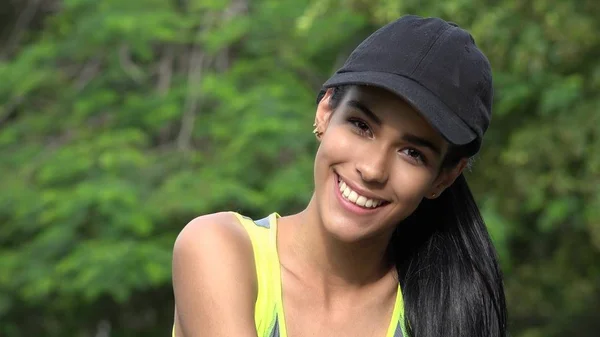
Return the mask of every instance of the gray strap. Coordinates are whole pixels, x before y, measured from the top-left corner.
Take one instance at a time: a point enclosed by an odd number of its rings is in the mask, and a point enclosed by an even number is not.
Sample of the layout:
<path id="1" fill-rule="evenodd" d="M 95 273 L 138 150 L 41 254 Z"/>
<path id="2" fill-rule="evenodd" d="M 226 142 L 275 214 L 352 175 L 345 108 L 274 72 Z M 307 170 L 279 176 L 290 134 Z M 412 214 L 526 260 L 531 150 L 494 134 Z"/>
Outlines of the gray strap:
<path id="1" fill-rule="evenodd" d="M 269 217 L 266 217 L 259 220 L 254 221 L 256 225 L 266 228 L 270 228 L 270 226 Z"/>
<path id="2" fill-rule="evenodd" d="M 280 337 L 279 326 L 278 322 L 278 318 L 276 317 L 273 328 L 270 333 L 269 337 Z"/>
<path id="3" fill-rule="evenodd" d="M 403 334 L 400 322 L 399 322 L 396 328 L 396 331 L 394 333 L 394 337 L 404 337 Z"/>

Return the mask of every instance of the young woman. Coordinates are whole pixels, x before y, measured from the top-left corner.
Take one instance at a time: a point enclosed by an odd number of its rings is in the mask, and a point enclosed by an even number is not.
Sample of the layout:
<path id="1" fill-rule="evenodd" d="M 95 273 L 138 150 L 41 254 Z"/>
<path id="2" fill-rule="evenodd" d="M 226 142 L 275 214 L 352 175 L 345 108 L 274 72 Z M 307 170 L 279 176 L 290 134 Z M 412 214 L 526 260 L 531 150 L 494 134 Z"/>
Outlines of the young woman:
<path id="1" fill-rule="evenodd" d="M 256 221 L 232 212 L 203 215 L 191 221 L 180 234 L 174 246 L 173 279 L 176 306 L 174 337 L 270 337 L 340 336 L 347 337 L 445 337 L 506 336 L 506 312 L 502 281 L 495 252 L 483 221 L 462 173 L 472 156 L 478 152 L 491 117 L 492 91 L 491 69 L 488 61 L 465 30 L 440 19 L 406 16 L 380 29 L 364 41 L 350 56 L 342 68 L 326 82 L 318 98 L 314 132 L 320 144 L 314 164 L 314 193 L 305 209 L 298 214 L 280 216 L 276 213 Z"/>

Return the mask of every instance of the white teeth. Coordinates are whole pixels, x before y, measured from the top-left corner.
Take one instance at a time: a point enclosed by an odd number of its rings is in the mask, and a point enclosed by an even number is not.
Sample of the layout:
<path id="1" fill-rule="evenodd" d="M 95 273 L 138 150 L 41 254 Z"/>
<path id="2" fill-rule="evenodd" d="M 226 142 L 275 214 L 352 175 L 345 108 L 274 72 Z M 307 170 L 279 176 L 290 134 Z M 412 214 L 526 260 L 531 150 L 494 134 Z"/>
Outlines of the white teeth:
<path id="1" fill-rule="evenodd" d="M 347 186 L 342 194 L 345 198 L 348 198 L 351 192 L 351 191 Z"/>
<path id="2" fill-rule="evenodd" d="M 344 197 L 346 199 L 362 207 L 371 208 L 376 208 L 383 202 L 381 201 L 367 198 L 358 194 L 358 193 L 352 190 L 345 182 L 340 180 L 339 183 L 339 187 L 340 191 Z"/>
<path id="3" fill-rule="evenodd" d="M 355 191 L 351 191 L 350 195 L 348 196 L 348 200 L 349 200 L 354 203 L 356 203 L 357 199 L 358 199 L 358 195 Z"/>

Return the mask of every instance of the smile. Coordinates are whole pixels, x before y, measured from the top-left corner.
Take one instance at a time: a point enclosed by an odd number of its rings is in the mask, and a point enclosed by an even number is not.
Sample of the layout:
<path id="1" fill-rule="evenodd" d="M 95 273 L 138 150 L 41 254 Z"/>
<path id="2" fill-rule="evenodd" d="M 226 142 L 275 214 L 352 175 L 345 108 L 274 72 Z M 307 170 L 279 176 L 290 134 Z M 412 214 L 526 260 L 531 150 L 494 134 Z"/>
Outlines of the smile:
<path id="1" fill-rule="evenodd" d="M 382 205 L 386 201 L 382 200 L 369 198 L 361 195 L 352 189 L 338 176 L 338 186 L 341 194 L 344 199 L 358 206 L 370 209 L 376 208 Z"/>

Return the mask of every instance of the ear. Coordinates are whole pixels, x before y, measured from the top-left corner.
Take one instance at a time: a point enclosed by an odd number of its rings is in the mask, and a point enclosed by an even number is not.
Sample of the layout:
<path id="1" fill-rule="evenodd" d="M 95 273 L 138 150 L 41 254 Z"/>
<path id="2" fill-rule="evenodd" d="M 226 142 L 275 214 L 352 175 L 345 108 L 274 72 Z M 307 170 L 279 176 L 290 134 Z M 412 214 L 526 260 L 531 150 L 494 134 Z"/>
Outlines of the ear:
<path id="1" fill-rule="evenodd" d="M 333 89 L 329 88 L 324 95 L 318 104 L 315 119 L 316 128 L 317 128 L 319 132 L 324 133 L 327 128 L 333 112 L 333 109 L 331 108 L 330 101 L 333 91 Z"/>
<path id="2" fill-rule="evenodd" d="M 438 197 L 442 194 L 445 189 L 452 185 L 459 175 L 463 173 L 468 164 L 468 158 L 462 158 L 457 165 L 452 168 L 448 169 L 442 169 L 438 177 L 435 181 L 428 193 L 425 197 L 429 199 L 434 199 Z"/>

